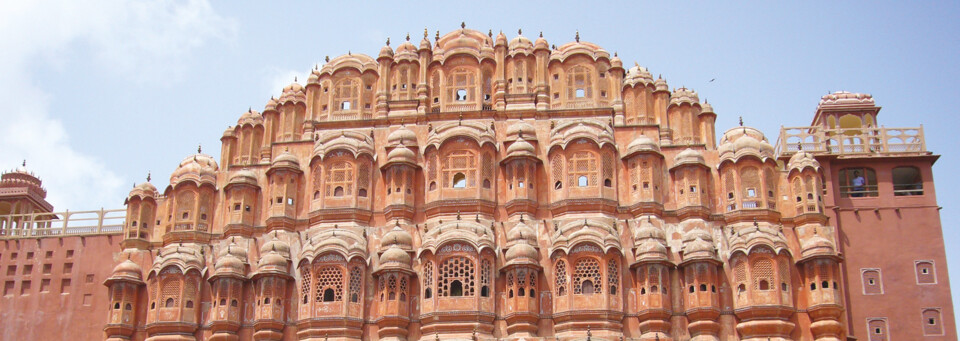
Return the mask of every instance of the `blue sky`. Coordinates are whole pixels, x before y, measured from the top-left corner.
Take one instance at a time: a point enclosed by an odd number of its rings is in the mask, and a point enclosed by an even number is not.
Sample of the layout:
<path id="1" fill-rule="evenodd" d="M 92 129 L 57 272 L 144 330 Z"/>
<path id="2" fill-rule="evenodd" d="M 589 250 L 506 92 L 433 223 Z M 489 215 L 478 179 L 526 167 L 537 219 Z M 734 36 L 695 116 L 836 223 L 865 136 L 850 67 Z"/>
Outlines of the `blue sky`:
<path id="1" fill-rule="evenodd" d="M 219 156 L 220 136 L 249 106 L 260 111 L 268 99 L 299 75 L 302 81 L 315 64 L 348 51 L 375 56 L 389 36 L 396 46 L 408 32 L 418 42 L 425 28 L 443 33 L 456 29 L 463 20 L 471 29 L 502 31 L 511 39 L 521 27 L 525 36 L 534 37 L 541 31 L 552 45 L 571 41 L 578 29 L 582 38 L 619 54 L 627 67 L 636 62 L 667 79 L 671 88 L 683 86 L 694 89 L 716 108 L 718 133 L 736 125 L 738 115 L 775 141 L 780 127 L 809 125 L 820 96 L 836 90 L 871 93 L 883 108 L 877 122 L 888 127 L 924 126 L 929 149 L 942 156 L 934 168 L 946 245 L 960 245 L 959 179 L 950 175 L 960 164 L 955 136 L 960 125 L 953 112 L 960 106 L 955 83 L 960 77 L 960 2 L 665 2 L 625 2 L 621 3 L 492 1 L 458 5 L 440 2 L 391 7 L 384 3 L 353 5 L 346 2 L 312 3 L 169 1 L 30 1 L 0 0 L 0 119 L 0 169 L 11 169 L 27 158 L 28 167 L 42 177 L 57 210 L 120 208 L 129 187 L 152 171 L 155 184 L 162 188 L 179 161 L 202 144 L 206 153 Z M 960 249 L 948 247 L 948 260 L 955 276 L 960 272 Z M 960 279 L 953 279 L 955 307 L 960 297 Z"/>

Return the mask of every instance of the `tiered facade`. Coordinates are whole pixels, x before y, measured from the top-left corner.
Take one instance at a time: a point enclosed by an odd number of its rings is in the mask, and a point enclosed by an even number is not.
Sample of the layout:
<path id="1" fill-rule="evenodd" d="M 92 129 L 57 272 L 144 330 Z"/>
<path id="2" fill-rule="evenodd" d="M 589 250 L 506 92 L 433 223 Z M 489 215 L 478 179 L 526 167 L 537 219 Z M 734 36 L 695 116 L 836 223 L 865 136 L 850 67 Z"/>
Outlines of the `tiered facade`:
<path id="1" fill-rule="evenodd" d="M 112 274 L 106 279 L 106 340 L 376 340 L 490 339 L 563 340 L 845 340 L 859 331 L 859 340 L 890 339 L 869 317 L 871 310 L 849 307 L 859 294 L 860 269 L 849 269 L 843 247 L 861 232 L 849 216 L 858 204 L 876 208 L 855 214 L 881 216 L 882 205 L 863 201 L 891 197 L 935 204 L 930 166 L 936 157 L 925 151 L 921 133 L 897 135 L 897 144 L 875 125 L 878 108 L 869 95 L 840 92 L 822 98 L 812 127 L 782 134 L 776 149 L 759 130 L 739 125 L 716 138 L 714 109 L 689 88 L 672 89 L 639 65 L 625 70 L 619 57 L 581 39 L 552 48 L 545 39 L 512 38 L 463 28 L 413 44 L 409 38 L 395 49 L 385 45 L 376 59 L 360 54 L 343 55 L 314 70 L 304 86 L 294 82 L 260 112 L 249 110 L 223 134 L 220 160 L 199 152 L 182 160 L 162 190 L 143 182 L 130 192 Z M 941 300 L 935 310 L 915 310 L 917 324 L 935 318 L 940 338 L 956 338 L 948 287 L 930 294 Z M 878 157 L 888 163 L 906 163 L 918 171 L 909 188 L 895 188 L 902 174 L 859 166 L 866 183 L 859 184 L 848 165 Z M 922 230 L 938 237 L 933 253 L 941 286 L 947 279 L 938 219 Z"/>

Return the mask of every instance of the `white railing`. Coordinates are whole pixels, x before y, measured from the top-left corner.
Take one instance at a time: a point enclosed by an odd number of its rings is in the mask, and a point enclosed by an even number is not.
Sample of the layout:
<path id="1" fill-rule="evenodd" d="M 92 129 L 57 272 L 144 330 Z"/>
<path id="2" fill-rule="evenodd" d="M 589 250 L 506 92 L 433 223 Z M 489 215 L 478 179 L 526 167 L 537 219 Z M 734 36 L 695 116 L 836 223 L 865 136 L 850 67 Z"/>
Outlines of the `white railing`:
<path id="1" fill-rule="evenodd" d="M 125 221 L 126 209 L 114 209 L 108 210 L 102 209 L 94 211 L 73 211 L 42 213 L 6 215 L 0 216 L 0 239 L 35 238 L 92 235 L 121 234 Z"/>
<path id="2" fill-rule="evenodd" d="M 897 128 L 869 128 L 827 129 L 820 127 L 782 127 L 777 144 L 777 155 L 790 155 L 800 150 L 812 153 L 839 154 L 921 154 L 926 153 L 924 134 L 922 125 L 921 127 Z"/>

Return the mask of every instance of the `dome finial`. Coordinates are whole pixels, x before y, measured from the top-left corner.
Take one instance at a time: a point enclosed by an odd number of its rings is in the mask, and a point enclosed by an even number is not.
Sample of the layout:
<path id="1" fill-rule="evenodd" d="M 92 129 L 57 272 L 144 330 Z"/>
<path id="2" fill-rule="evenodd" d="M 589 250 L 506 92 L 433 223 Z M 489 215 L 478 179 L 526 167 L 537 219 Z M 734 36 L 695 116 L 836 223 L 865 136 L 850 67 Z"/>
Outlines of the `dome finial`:
<path id="1" fill-rule="evenodd" d="M 522 35 L 522 28 L 519 28 L 518 31 L 518 35 Z"/>
<path id="2" fill-rule="evenodd" d="M 798 141 L 797 144 L 798 152 L 803 151 L 803 146 L 801 141 Z"/>
<path id="3" fill-rule="evenodd" d="M 463 20 L 461 23 L 461 29 L 465 29 L 465 23 Z"/>
<path id="4" fill-rule="evenodd" d="M 521 223 L 524 222 L 524 218 L 523 213 L 520 214 L 520 218 L 519 220 Z"/>
<path id="5" fill-rule="evenodd" d="M 436 30 L 435 35 L 435 40 L 438 41 L 440 37 L 439 32 L 439 30 Z"/>
<path id="6" fill-rule="evenodd" d="M 410 36 L 409 31 L 406 35 L 406 41 L 410 41 Z"/>
<path id="7" fill-rule="evenodd" d="M 198 152 L 198 154 L 202 153 L 202 145 L 200 144 L 198 144 L 197 154 Z"/>
<path id="8" fill-rule="evenodd" d="M 146 181 L 149 182 L 151 181 L 151 173 L 152 172 L 148 171 L 148 174 L 146 178 Z"/>
<path id="9" fill-rule="evenodd" d="M 576 42 L 580 42 L 580 39 L 579 30 L 576 31 L 575 40 Z"/>
<path id="10" fill-rule="evenodd" d="M 326 57 L 325 55 L 325 62 L 329 62 L 330 60 L 330 58 L 328 54 Z"/>
<path id="11" fill-rule="evenodd" d="M 428 38 L 428 30 L 425 26 L 424 31 L 424 33 L 423 38 L 426 39 Z"/>
<path id="12" fill-rule="evenodd" d="M 22 163 L 22 166 L 25 167 L 26 165 L 26 160 L 24 159 Z"/>
<path id="13" fill-rule="evenodd" d="M 488 37 L 492 38 L 492 29 L 488 29 Z"/>
<path id="14" fill-rule="evenodd" d="M 388 37 L 387 36 L 386 43 L 385 42 L 386 46 L 389 46 L 390 44 L 390 38 Z"/>
<path id="15" fill-rule="evenodd" d="M 539 37 L 542 38 L 543 38 L 543 34 L 541 30 L 539 33 Z"/>
<path id="16" fill-rule="evenodd" d="M 295 83 L 298 82 L 298 77 L 296 76 L 295 75 L 294 80 Z"/>
<path id="17" fill-rule="evenodd" d="M 739 124 L 742 128 L 743 124 L 743 120 L 742 116 L 739 116 Z"/>

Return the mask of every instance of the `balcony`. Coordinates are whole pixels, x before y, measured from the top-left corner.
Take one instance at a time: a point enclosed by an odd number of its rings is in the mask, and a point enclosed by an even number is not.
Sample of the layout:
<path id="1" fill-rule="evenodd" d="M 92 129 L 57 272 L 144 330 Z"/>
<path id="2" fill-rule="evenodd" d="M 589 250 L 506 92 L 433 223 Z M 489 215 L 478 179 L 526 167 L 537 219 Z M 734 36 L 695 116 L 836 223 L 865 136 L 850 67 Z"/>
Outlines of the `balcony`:
<path id="1" fill-rule="evenodd" d="M 102 209 L 95 211 L 77 211 L 8 215 L 0 216 L 0 239 L 34 238 L 120 234 L 125 223 L 126 209 L 120 209 L 106 210 Z"/>
<path id="2" fill-rule="evenodd" d="M 844 156 L 895 155 L 927 155 L 923 126 L 903 128 L 862 128 L 840 129 L 827 129 L 820 127 L 782 127 L 776 146 L 776 154 L 780 157 L 788 157 L 800 150 L 815 154 L 832 154 Z"/>

